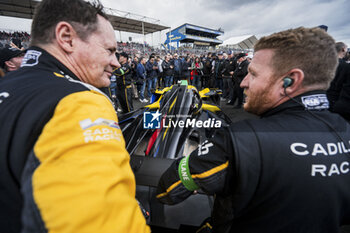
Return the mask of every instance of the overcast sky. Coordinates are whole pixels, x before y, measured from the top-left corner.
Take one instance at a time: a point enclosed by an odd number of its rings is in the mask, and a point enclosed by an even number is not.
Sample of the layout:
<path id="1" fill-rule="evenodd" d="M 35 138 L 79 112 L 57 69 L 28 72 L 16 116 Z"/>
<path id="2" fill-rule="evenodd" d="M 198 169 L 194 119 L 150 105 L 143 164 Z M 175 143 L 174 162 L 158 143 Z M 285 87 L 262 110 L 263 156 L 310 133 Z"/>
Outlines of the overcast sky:
<path id="1" fill-rule="evenodd" d="M 279 31 L 300 26 L 311 27 L 323 24 L 328 26 L 328 32 L 333 36 L 336 41 L 342 41 L 350 45 L 350 0 L 286 0 L 282 1 L 274 0 L 177 0 L 173 1 L 159 0 L 137 0 L 117 1 L 123 4 L 119 4 L 114 0 L 100 0 L 107 7 L 153 18 L 159 19 L 161 24 L 174 28 L 183 24 L 188 23 L 215 29 L 222 28 L 226 32 L 220 39 L 224 40 L 234 36 L 251 35 L 255 35 L 258 37 Z M 0 29 L 5 28 L 9 28 L 17 30 L 30 30 L 30 20 L 21 20 L 5 17 L 0 17 Z M 159 37 L 164 43 L 166 31 L 162 31 L 161 36 L 158 32 L 153 34 L 153 45 L 159 43 Z M 126 41 L 130 35 L 122 31 L 121 36 L 122 40 Z M 132 34 L 133 40 L 142 40 L 142 37 Z M 145 38 L 148 43 L 152 44 L 152 35 Z M 116 34 L 118 41 L 120 38 L 120 34 L 118 31 Z"/>

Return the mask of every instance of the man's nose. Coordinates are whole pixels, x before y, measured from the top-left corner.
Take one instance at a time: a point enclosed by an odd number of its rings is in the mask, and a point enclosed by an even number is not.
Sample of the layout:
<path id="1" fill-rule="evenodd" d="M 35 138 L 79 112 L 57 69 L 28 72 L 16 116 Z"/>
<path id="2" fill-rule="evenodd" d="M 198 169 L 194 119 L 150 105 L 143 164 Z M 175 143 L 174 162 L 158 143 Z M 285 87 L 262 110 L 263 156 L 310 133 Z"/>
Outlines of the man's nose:
<path id="1" fill-rule="evenodd" d="M 113 56 L 110 64 L 112 66 L 115 68 L 120 68 L 121 66 L 116 57 L 117 56 Z"/>

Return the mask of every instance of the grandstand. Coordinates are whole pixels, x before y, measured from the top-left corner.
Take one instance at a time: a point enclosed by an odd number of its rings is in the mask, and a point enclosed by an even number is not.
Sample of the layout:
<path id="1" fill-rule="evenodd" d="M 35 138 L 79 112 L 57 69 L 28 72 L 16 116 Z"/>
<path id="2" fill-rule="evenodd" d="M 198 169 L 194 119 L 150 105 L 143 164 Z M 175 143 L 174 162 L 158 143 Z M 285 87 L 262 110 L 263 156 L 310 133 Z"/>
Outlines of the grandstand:
<path id="1" fill-rule="evenodd" d="M 109 8 L 104 8 L 110 20 L 114 30 L 121 32 L 121 31 L 125 32 L 136 33 L 144 35 L 150 34 L 164 30 L 170 28 L 167 26 L 161 25 L 159 20 L 152 18 L 144 16 L 118 10 Z M 0 2 L 0 15 L 3 16 L 15 17 L 28 19 L 32 19 L 34 14 L 35 6 L 40 2 L 37 0 L 4 0 Z M 142 42 L 143 52 L 145 53 L 147 48 L 146 44 Z M 6 34 L 7 32 L 3 32 Z"/>
<path id="2" fill-rule="evenodd" d="M 114 29 L 120 31 L 131 32 L 135 33 L 144 34 L 152 33 L 164 30 L 169 28 L 169 27 L 161 25 L 159 20 L 144 16 L 109 8 L 104 8 L 109 17 Z M 40 2 L 37 0 L 5 0 L 0 2 L 0 15 L 14 17 L 32 19 L 34 14 L 35 6 Z"/>
<path id="3" fill-rule="evenodd" d="M 186 23 L 166 33 L 166 40 L 164 44 L 167 48 L 171 50 L 175 49 L 171 44 L 176 43 L 176 49 L 178 49 L 181 47 L 198 49 L 202 48 L 205 49 L 209 49 L 209 47 L 214 47 L 224 42 L 216 37 L 224 35 L 224 31 L 221 29 L 211 29 Z"/>
<path id="4" fill-rule="evenodd" d="M 4 29 L 0 29 L 0 49 L 4 47 L 12 47 L 16 46 L 20 49 L 22 48 L 27 49 L 29 46 L 31 36 L 28 32 L 18 31 L 9 31 Z M 150 46 L 146 43 L 128 42 L 117 42 L 117 47 L 119 52 L 123 51 L 128 53 L 129 54 L 143 54 L 148 55 L 155 52 L 160 53 L 159 49 L 156 49 Z"/>

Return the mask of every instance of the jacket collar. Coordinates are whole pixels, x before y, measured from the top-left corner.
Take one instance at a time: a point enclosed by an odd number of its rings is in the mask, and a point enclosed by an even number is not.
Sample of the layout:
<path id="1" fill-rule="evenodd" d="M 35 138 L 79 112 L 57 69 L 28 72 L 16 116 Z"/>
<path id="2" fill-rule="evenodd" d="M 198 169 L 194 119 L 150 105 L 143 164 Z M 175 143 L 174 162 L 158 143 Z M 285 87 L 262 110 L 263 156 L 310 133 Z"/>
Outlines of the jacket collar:
<path id="1" fill-rule="evenodd" d="M 40 47 L 32 46 L 27 50 L 22 62 L 21 67 L 26 68 L 36 67 L 34 68 L 36 69 L 40 69 L 45 70 L 61 75 L 65 77 L 71 78 L 79 81 L 78 77 L 64 65 L 62 63 L 49 53 Z"/>
<path id="2" fill-rule="evenodd" d="M 309 111 L 318 111 L 327 110 L 329 107 L 329 103 L 326 95 L 326 91 L 320 90 L 314 90 L 316 91 L 312 91 L 304 93 L 298 96 L 294 97 L 278 106 L 274 108 L 269 110 L 263 114 L 262 113 L 261 118 L 268 117 L 287 110 L 294 111 L 298 111 L 302 110 Z"/>

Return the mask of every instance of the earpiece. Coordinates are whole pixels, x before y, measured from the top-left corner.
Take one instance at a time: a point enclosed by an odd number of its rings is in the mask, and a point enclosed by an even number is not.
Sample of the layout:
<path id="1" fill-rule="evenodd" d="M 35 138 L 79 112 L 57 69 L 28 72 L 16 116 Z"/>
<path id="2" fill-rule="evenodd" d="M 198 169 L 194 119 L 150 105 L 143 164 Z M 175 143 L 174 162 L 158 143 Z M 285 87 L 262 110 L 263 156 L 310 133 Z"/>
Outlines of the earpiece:
<path id="1" fill-rule="evenodd" d="M 289 77 L 285 77 L 283 80 L 283 88 L 286 88 L 292 85 L 294 81 L 293 79 Z"/>

